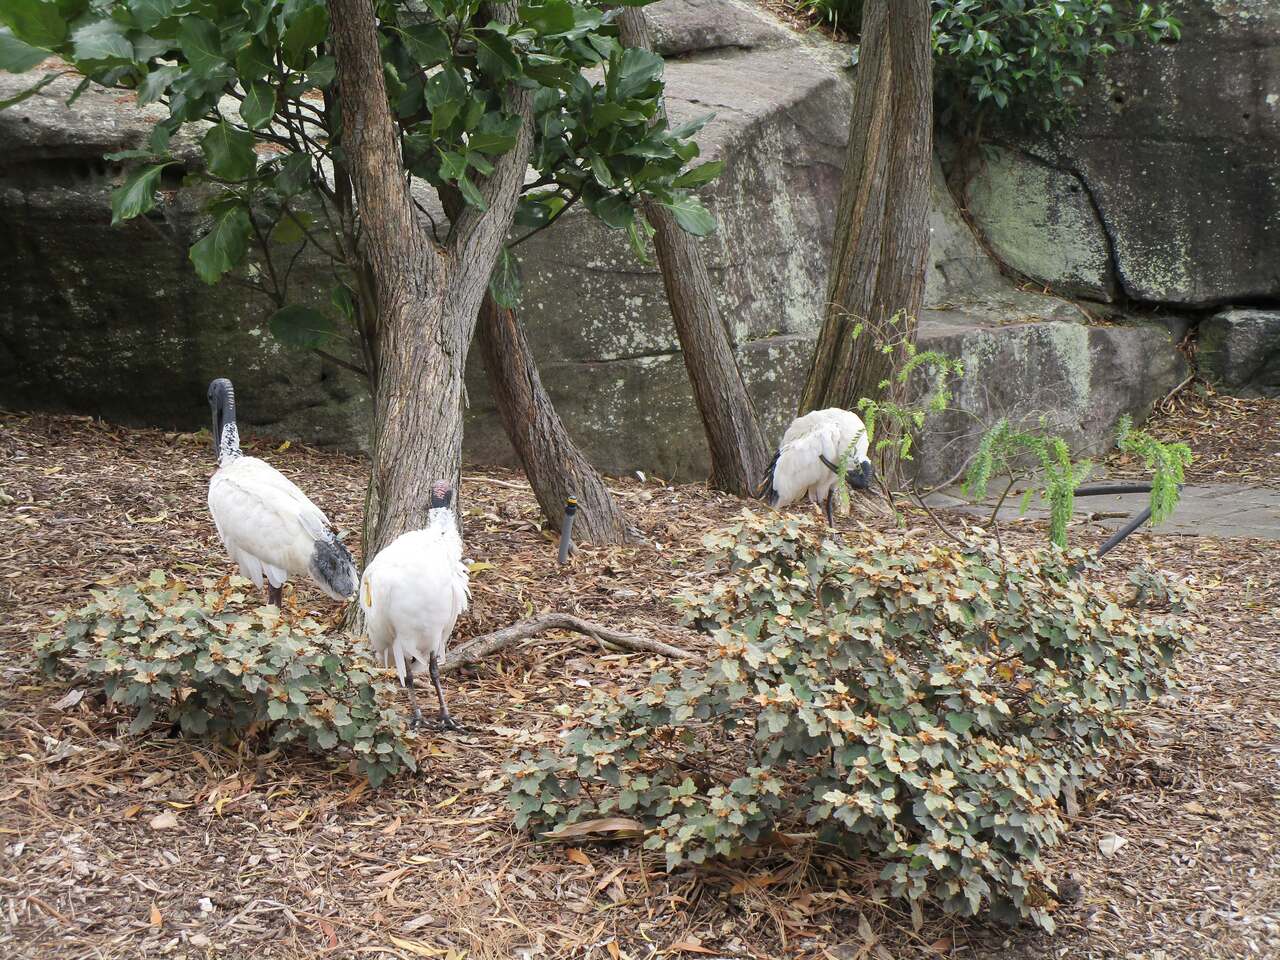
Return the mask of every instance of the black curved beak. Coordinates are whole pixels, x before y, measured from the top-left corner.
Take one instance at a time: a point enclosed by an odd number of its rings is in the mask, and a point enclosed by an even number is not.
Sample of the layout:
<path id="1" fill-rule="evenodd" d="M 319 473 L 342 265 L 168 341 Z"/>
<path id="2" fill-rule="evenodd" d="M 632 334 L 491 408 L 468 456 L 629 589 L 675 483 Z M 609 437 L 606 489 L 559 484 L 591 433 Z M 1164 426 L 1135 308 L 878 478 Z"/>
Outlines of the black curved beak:
<path id="1" fill-rule="evenodd" d="M 874 478 L 874 469 L 870 460 L 866 460 L 861 463 L 859 470 L 848 470 L 845 477 L 850 488 L 864 490 L 869 488 Z"/>
<path id="2" fill-rule="evenodd" d="M 221 378 L 211 382 L 208 393 L 208 400 L 211 408 L 213 433 L 212 440 L 212 448 L 216 457 L 219 453 L 224 426 L 234 418 L 234 394 L 230 382 Z"/>

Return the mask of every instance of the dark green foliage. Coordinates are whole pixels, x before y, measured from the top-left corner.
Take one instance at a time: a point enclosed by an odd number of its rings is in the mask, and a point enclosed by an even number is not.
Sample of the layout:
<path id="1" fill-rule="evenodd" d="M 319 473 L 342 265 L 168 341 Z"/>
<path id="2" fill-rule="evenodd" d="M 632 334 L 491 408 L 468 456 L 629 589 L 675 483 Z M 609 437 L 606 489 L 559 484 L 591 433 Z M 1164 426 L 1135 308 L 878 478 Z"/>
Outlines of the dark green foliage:
<path id="1" fill-rule="evenodd" d="M 160 0 L 8 0 L 0 9 L 0 69 L 27 70 L 50 52 L 65 58 L 97 84 L 135 91 L 140 104 L 159 102 L 169 108 L 147 150 L 125 151 L 114 159 L 143 161 L 112 202 L 116 222 L 144 214 L 155 206 L 160 164 L 173 163 L 168 139 L 185 125 L 213 123 L 202 135 L 203 169 L 187 171 L 187 183 L 209 185 L 209 232 L 191 248 L 190 258 L 201 278 L 212 284 L 237 269 L 281 310 L 294 299 L 290 281 L 299 250 L 308 243 L 332 263 L 340 280 L 359 283 L 360 273 L 348 258 L 357 245 L 358 219 L 333 171 L 342 161 L 340 113 L 329 96 L 336 68 L 327 44 L 328 13 L 324 0 L 276 0 L 189 4 Z M 692 191 L 718 174 L 718 163 L 690 168 L 699 151 L 691 139 L 700 124 L 672 130 L 663 122 L 653 125 L 663 95 L 663 60 L 652 52 L 621 48 L 608 6 L 582 0 L 549 0 L 520 6 L 515 24 L 498 23 L 471 0 L 384 0 L 376 5 L 384 74 L 409 173 L 437 190 L 454 191 L 473 208 L 486 206 L 481 186 L 499 158 L 515 145 L 521 119 L 508 112 L 510 83 L 536 91 L 532 176 L 521 199 L 515 223 L 530 230 L 545 227 L 580 202 L 611 227 L 625 231 L 642 254 L 644 222 L 635 215 L 635 202 L 646 197 L 671 209 L 684 229 L 702 236 L 715 230 L 714 221 Z M 510 253 L 499 261 L 493 292 L 501 304 L 513 304 L 519 294 L 519 272 Z M 359 326 L 354 317 L 334 315 L 333 333 Z M 286 337 L 288 346 L 319 346 L 314 337 Z M 252 252 L 265 263 L 248 264 Z"/>
<path id="2" fill-rule="evenodd" d="M 942 122 L 966 133 L 990 114 L 1001 111 L 1012 123 L 1046 129 L 1072 116 L 1072 89 L 1082 86 L 1090 62 L 1141 41 L 1178 40 L 1181 25 L 1163 3 L 1095 0 L 932 0 L 937 112 Z M 797 6 L 852 36 L 858 35 L 864 0 L 800 0 Z"/>
<path id="3" fill-rule="evenodd" d="M 245 736 L 255 729 L 267 729 L 273 744 L 297 743 L 322 756 L 348 751 L 374 786 L 403 769 L 417 769 L 407 744 L 405 720 L 391 705 L 395 688 L 364 648 L 344 636 L 328 636 L 310 619 L 290 627 L 270 608 L 244 609 L 246 581 L 234 579 L 229 593 L 199 590 L 156 570 L 147 581 L 108 591 L 93 591 L 93 600 L 79 610 L 62 612 L 55 617 L 55 632 L 38 637 L 35 651 L 48 674 L 71 661 L 85 673 L 102 681 L 109 701 L 138 711 L 130 729 L 139 734 L 158 719 L 177 724 L 189 735 Z"/>
<path id="4" fill-rule="evenodd" d="M 524 755 L 508 769 L 517 824 L 539 831 L 605 814 L 637 819 L 647 831 L 646 847 L 664 853 L 668 867 L 742 853 L 777 830 L 817 830 L 822 840 L 883 863 L 881 876 L 894 896 L 967 915 L 989 909 L 1006 920 L 1023 916 L 1051 929 L 1054 889 L 1040 856 L 1065 830 L 1058 800 L 1101 774 L 1112 750 L 1131 741 L 1130 708 L 1164 690 L 1171 662 L 1188 641 L 1186 597 L 1152 578 L 1142 599 L 1159 601 L 1160 610 L 1140 610 L 1134 598 L 1073 575 L 1070 556 L 1054 548 L 1001 556 L 989 545 L 966 551 L 870 536 L 852 547 L 814 537 L 808 520 L 743 516 L 740 523 L 707 541 L 731 571 L 710 590 L 683 599 L 689 621 L 711 632 L 719 647 L 708 666 L 656 673 L 642 693 L 596 697 L 574 711 L 560 749 Z"/>

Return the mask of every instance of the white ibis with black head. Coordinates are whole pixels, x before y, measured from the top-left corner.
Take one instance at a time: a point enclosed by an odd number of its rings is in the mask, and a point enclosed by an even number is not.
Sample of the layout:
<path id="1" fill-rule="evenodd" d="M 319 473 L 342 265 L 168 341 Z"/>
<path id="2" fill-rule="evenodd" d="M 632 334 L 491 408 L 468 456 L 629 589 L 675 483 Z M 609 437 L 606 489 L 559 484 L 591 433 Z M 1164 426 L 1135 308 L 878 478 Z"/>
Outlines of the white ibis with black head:
<path id="1" fill-rule="evenodd" d="M 439 701 L 441 725 L 446 729 L 459 729 L 449 714 L 439 677 L 439 664 L 458 618 L 467 608 L 470 597 L 468 570 L 462 559 L 462 543 L 452 506 L 453 490 L 446 481 L 432 484 L 426 528 L 408 532 L 398 537 L 367 564 L 361 580 L 360 599 L 372 649 L 389 667 L 393 662 L 400 680 L 409 691 L 414 727 L 422 721 L 412 683 L 415 662 L 428 668 Z"/>
<path id="2" fill-rule="evenodd" d="M 209 482 L 208 505 L 223 544 L 245 578 L 262 588 L 265 579 L 269 603 L 280 605 L 283 584 L 292 576 L 308 575 L 331 599 L 348 600 L 356 590 L 358 573 L 350 553 L 333 532 L 324 513 L 290 480 L 264 461 L 241 453 L 236 422 L 234 388 L 230 381 L 222 377 L 211 382 L 208 397 L 213 416 L 213 441 L 219 467 Z"/>
<path id="3" fill-rule="evenodd" d="M 788 428 L 762 482 L 758 494 L 772 506 L 786 506 L 805 498 L 814 503 L 823 503 L 828 524 L 834 526 L 832 501 L 841 463 L 845 465 L 845 481 L 851 489 L 867 489 L 875 474 L 868 453 L 869 441 L 864 423 L 855 413 L 837 408 L 829 408 L 812 412 L 795 419 Z"/>

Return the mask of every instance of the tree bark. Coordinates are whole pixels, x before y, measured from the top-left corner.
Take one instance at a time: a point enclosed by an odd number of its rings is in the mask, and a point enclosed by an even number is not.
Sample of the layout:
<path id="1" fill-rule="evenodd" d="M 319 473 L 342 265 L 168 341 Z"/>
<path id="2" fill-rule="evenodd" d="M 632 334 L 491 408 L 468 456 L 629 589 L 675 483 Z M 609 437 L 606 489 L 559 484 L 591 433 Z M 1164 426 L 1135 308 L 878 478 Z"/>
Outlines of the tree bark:
<path id="1" fill-rule="evenodd" d="M 712 463 L 711 486 L 741 496 L 752 496 L 764 473 L 769 455 L 754 407 L 736 359 L 730 337 L 719 310 L 706 264 L 696 238 L 681 229 L 670 211 L 654 203 L 644 203 L 644 214 L 655 230 L 655 247 L 679 342 L 709 446 Z M 622 45 L 652 51 L 653 46 L 646 18 L 640 8 L 623 7 L 618 17 Z"/>
<path id="2" fill-rule="evenodd" d="M 832 406 L 854 410 L 860 397 L 883 398 L 886 394 L 880 385 L 902 362 L 906 343 L 915 341 L 917 317 L 922 304 L 928 245 L 929 184 L 932 159 L 932 57 L 928 0 L 870 0 L 864 5 L 861 56 L 855 83 L 849 142 L 839 205 L 826 313 L 801 401 L 801 412 Z M 883 465 L 886 479 L 897 480 L 897 462 L 891 455 Z M 892 382 L 889 397 L 901 400 L 902 385 Z M 855 336 L 857 324 L 862 323 L 865 331 Z M 890 343 L 894 349 L 886 354 L 881 348 Z M 887 438 L 883 428 L 876 440 Z"/>
<path id="3" fill-rule="evenodd" d="M 625 543 L 629 536 L 625 515 L 598 473 L 573 442 L 542 384 L 531 349 L 519 319 L 512 310 L 499 307 L 487 294 L 481 305 L 478 336 L 490 388 L 508 436 L 545 516 L 557 530 L 563 519 L 566 497 L 575 496 L 579 505 L 574 527 L 574 538 L 601 544 Z"/>
<path id="4" fill-rule="evenodd" d="M 459 213 L 444 244 L 437 245 L 418 221 L 404 172 L 399 140 L 387 99 L 373 7 L 369 0 L 328 0 L 342 123 L 338 136 L 354 189 L 362 243 L 360 255 L 369 277 L 373 331 L 374 434 L 370 493 L 365 524 L 365 562 L 400 534 L 425 524 L 431 483 L 442 478 L 457 487 L 461 460 L 463 373 L 482 298 L 513 217 L 527 165 L 531 139 L 532 96 L 529 91 L 511 86 L 506 95 L 508 110 L 524 118 L 515 146 L 496 160 L 494 172 L 478 184 L 487 209 L 466 208 Z M 513 22 L 515 4 L 503 3 L 492 6 L 495 20 Z"/>

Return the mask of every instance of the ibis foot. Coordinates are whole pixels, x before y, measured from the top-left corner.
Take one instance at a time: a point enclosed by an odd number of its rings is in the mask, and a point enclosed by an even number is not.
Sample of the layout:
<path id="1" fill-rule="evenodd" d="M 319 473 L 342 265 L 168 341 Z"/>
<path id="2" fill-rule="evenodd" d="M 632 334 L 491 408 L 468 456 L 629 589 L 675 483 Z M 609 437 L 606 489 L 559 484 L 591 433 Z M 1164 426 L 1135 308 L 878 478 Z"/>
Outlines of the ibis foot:
<path id="1" fill-rule="evenodd" d="M 275 606 L 283 611 L 282 602 L 282 587 L 277 587 L 268 585 L 267 591 L 268 603 Z"/>
<path id="2" fill-rule="evenodd" d="M 464 730 L 451 716 L 446 713 L 440 717 L 440 725 L 442 730 L 463 733 Z"/>

